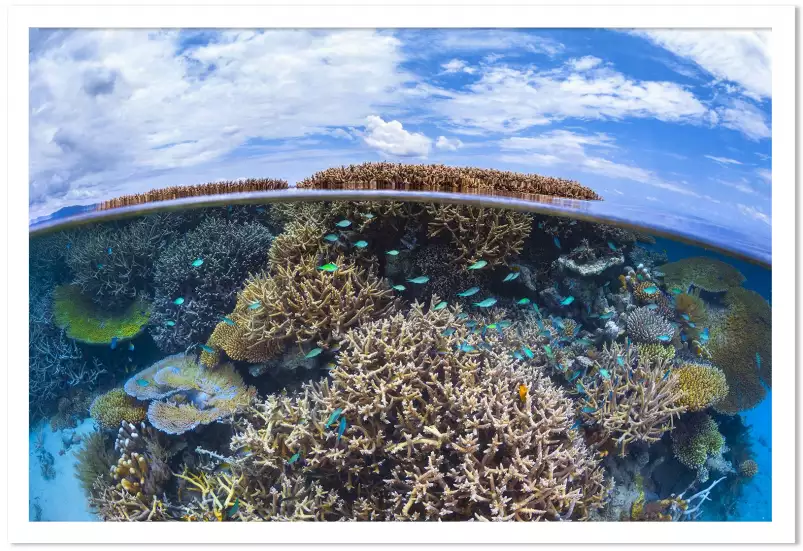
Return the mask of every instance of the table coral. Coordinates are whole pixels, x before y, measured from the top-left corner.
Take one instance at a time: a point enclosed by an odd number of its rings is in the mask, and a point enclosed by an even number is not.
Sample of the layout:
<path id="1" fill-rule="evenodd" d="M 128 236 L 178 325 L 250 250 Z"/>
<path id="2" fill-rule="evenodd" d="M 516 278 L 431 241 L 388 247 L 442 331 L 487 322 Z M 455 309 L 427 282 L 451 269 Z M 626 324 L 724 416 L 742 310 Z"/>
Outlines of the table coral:
<path id="1" fill-rule="evenodd" d="M 729 264 L 709 257 L 690 257 L 684 259 L 659 266 L 656 269 L 664 273 L 664 282 L 668 289 L 675 287 L 686 290 L 691 286 L 697 287 L 706 291 L 717 293 L 726 291 L 734 287 L 739 287 L 747 279 L 738 270 Z"/>
<path id="2" fill-rule="evenodd" d="M 100 309 L 74 285 L 58 286 L 53 293 L 53 312 L 55 325 L 66 331 L 67 336 L 78 341 L 90 344 L 109 344 L 115 336 L 121 342 L 135 337 L 142 331 L 149 319 L 151 306 L 142 298 L 138 298 L 132 302 L 121 312 L 112 312 Z"/>
<path id="3" fill-rule="evenodd" d="M 700 411 L 721 401 L 728 393 L 728 386 L 725 375 L 721 370 L 714 366 L 689 363 L 685 363 L 676 371 L 682 395 L 680 402 L 690 411 Z"/>
<path id="4" fill-rule="evenodd" d="M 142 421 L 146 416 L 146 410 L 143 404 L 130 396 L 121 388 L 115 388 L 95 398 L 90 407 L 90 416 L 100 424 L 103 428 L 116 428 L 120 425 L 121 421 L 136 422 Z"/>

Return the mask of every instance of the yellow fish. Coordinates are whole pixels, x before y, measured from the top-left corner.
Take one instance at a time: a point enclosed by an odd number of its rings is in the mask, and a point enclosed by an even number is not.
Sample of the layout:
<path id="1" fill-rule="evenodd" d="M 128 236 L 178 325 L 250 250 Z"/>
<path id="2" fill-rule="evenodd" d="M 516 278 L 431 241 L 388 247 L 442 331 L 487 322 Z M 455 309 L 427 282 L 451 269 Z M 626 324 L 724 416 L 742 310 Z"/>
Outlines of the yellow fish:
<path id="1" fill-rule="evenodd" d="M 527 386 L 524 384 L 520 384 L 518 388 L 518 390 L 519 396 L 522 402 L 526 401 L 527 394 L 528 390 Z"/>

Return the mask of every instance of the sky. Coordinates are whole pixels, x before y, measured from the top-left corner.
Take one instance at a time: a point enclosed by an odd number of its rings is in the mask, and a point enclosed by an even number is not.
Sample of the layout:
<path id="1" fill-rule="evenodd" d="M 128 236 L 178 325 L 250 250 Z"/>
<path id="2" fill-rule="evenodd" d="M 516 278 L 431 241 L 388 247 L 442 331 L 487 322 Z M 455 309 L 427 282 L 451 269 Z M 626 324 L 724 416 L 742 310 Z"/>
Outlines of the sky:
<path id="1" fill-rule="evenodd" d="M 81 205 L 160 187 L 251 177 L 283 178 L 292 184 L 324 168 L 368 161 L 384 161 L 474 166 L 555 176 L 577 180 L 612 201 L 706 218 L 748 232 L 769 243 L 771 223 L 771 32 L 714 30 L 492 29 L 440 30 L 47 30 L 30 31 L 30 147 L 29 214 L 31 220 L 70 205 Z"/>

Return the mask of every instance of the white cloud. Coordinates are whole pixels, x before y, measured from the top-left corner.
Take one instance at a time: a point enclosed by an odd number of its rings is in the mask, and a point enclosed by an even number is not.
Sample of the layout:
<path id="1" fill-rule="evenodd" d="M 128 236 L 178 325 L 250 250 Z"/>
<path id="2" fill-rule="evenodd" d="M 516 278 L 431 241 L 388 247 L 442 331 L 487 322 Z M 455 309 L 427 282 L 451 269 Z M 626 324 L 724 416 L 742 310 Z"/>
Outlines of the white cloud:
<path id="1" fill-rule="evenodd" d="M 689 59 L 718 79 L 732 82 L 738 84 L 747 96 L 760 100 L 771 97 L 771 50 L 770 45 L 771 33 L 764 31 L 717 30 L 647 30 L 635 32 L 680 57 Z"/>
<path id="2" fill-rule="evenodd" d="M 427 36 L 431 48 L 434 41 L 437 50 L 466 51 L 478 51 L 487 50 L 512 52 L 513 54 L 522 52 L 541 53 L 554 56 L 564 50 L 564 46 L 554 40 L 528 32 L 513 30 L 492 29 L 488 30 L 462 29 L 441 31 L 436 37 Z"/>
<path id="3" fill-rule="evenodd" d="M 732 164 L 739 165 L 744 164 L 740 162 L 740 161 L 728 158 L 709 155 L 704 155 L 704 157 L 714 161 L 720 164 L 725 165 Z"/>
<path id="4" fill-rule="evenodd" d="M 755 152 L 755 153 L 760 159 L 765 161 L 771 159 L 771 156 L 769 155 L 758 152 Z"/>
<path id="5" fill-rule="evenodd" d="M 716 115 L 713 122 L 723 126 L 740 132 L 750 139 L 758 141 L 759 140 L 771 137 L 771 130 L 768 125 L 765 114 L 755 106 L 746 102 L 739 100 L 733 100 L 729 105 L 717 108 L 711 113 Z"/>
<path id="6" fill-rule="evenodd" d="M 384 154 L 402 157 L 427 157 L 433 141 L 422 133 L 412 133 L 405 130 L 400 122 L 396 120 L 386 122 L 377 116 L 368 116 L 365 123 L 366 132 L 363 138 L 366 144 Z"/>
<path id="7" fill-rule="evenodd" d="M 455 58 L 446 63 L 442 64 L 441 66 L 444 70 L 445 73 L 453 73 L 464 72 L 470 74 L 477 72 L 475 68 L 467 66 L 466 62 L 462 60 Z"/>
<path id="8" fill-rule="evenodd" d="M 711 180 L 720 184 L 731 188 L 747 194 L 754 194 L 757 192 L 752 188 L 750 187 L 747 180 L 743 178 L 738 181 L 734 181 L 724 180 L 717 178 L 711 178 Z"/>
<path id="9" fill-rule="evenodd" d="M 771 226 L 771 216 L 752 206 L 742 205 L 744 204 L 738 204 L 737 206 L 740 212 L 746 216 L 747 216 Z"/>
<path id="10" fill-rule="evenodd" d="M 351 141 L 355 138 L 349 132 L 342 128 L 335 128 L 328 133 L 333 137 L 344 139 Z"/>
<path id="11" fill-rule="evenodd" d="M 772 183 L 772 173 L 770 169 L 761 168 L 756 170 L 757 175 L 763 180 L 764 180 L 766 184 L 771 185 Z"/>
<path id="12" fill-rule="evenodd" d="M 583 71 L 588 70 L 597 66 L 602 63 L 601 59 L 594 56 L 589 55 L 578 59 L 577 58 L 569 60 L 569 63 L 574 70 L 579 71 Z"/>
<path id="13" fill-rule="evenodd" d="M 444 136 L 439 136 L 435 143 L 435 147 L 439 149 L 451 151 L 455 151 L 460 148 L 464 145 L 462 141 L 456 138 L 452 139 L 447 138 Z"/>

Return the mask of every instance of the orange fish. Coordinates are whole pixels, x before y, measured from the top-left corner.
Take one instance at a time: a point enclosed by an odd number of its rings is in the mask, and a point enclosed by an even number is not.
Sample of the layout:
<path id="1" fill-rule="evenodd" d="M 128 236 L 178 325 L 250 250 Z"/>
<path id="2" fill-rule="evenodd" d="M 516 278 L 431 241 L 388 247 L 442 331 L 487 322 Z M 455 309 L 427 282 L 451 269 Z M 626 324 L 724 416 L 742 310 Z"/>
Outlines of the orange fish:
<path id="1" fill-rule="evenodd" d="M 523 403 L 526 400 L 528 389 L 526 385 L 524 384 L 520 384 L 518 388 L 519 396 Z"/>

